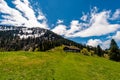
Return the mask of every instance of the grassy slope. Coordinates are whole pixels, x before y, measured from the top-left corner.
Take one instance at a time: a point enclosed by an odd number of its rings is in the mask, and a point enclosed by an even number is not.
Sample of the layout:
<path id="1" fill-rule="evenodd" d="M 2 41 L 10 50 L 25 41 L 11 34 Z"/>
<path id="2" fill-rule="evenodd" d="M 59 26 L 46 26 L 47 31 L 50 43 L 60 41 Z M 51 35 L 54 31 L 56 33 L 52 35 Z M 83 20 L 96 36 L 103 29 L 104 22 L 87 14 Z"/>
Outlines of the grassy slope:
<path id="1" fill-rule="evenodd" d="M 58 49 L 47 52 L 21 52 L 23 51 L 15 52 L 0 52 L 0 80 L 120 80 L 120 63 L 114 62 L 103 58 L 95 57 L 84 56 L 84 55 L 73 53 L 66 53 Z"/>

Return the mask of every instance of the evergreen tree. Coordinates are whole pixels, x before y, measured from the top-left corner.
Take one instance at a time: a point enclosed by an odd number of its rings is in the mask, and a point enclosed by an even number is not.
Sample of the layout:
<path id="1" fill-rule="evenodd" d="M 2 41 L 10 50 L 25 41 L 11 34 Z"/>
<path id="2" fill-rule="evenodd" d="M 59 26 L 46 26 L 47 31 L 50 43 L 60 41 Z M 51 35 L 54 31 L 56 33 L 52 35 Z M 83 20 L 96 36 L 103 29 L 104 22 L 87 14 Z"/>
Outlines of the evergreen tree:
<path id="1" fill-rule="evenodd" d="M 119 48 L 117 44 L 114 39 L 111 40 L 110 49 L 110 55 L 109 53 L 110 57 L 111 60 L 120 61 L 120 55 Z"/>
<path id="2" fill-rule="evenodd" d="M 98 56 L 103 56 L 103 52 L 99 44 L 97 47 L 97 50 L 96 51 Z"/>

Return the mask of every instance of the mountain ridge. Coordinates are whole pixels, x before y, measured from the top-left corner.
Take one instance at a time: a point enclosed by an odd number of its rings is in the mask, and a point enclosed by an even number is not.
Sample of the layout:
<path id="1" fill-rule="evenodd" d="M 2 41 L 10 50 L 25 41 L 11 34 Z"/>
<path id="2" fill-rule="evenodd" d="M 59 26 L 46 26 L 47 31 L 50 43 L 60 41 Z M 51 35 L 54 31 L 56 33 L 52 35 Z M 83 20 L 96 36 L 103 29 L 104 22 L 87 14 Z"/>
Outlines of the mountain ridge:
<path id="1" fill-rule="evenodd" d="M 65 45 L 72 46 L 70 45 L 75 46 L 77 46 L 75 47 L 82 48 L 86 46 L 83 46 L 83 45 L 70 40 L 66 39 L 63 37 L 47 29 L 45 29 L 37 27 L 30 28 L 22 26 L 12 26 L 0 25 L 0 48 L 2 52 L 2 50 L 5 51 L 3 50 L 8 51 L 15 51 L 13 50 L 18 51 L 18 50 L 33 51 L 37 50 L 40 51 L 45 51 L 53 48 L 58 46 Z"/>

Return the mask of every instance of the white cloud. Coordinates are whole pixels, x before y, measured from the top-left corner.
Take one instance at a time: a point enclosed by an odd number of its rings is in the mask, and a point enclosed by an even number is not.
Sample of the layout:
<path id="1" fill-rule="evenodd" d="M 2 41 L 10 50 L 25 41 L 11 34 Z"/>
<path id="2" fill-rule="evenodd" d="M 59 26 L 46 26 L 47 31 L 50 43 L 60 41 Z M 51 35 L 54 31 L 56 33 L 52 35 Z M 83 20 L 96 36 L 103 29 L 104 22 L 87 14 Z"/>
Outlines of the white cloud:
<path id="1" fill-rule="evenodd" d="M 120 28 L 120 25 L 118 24 L 111 24 L 108 22 L 110 11 L 102 11 L 104 12 L 97 13 L 93 15 L 93 13 L 91 19 L 90 20 L 89 27 L 84 30 L 81 31 L 74 34 L 73 37 L 79 36 L 80 37 L 85 37 L 96 36 L 100 36 L 108 34 L 113 32 Z"/>
<path id="2" fill-rule="evenodd" d="M 80 30 L 81 30 L 82 27 L 81 26 L 78 20 L 73 20 L 70 25 L 70 29 L 65 32 L 67 32 L 65 36 L 69 37 L 67 36 L 72 37 L 70 36 L 74 35 L 74 33 L 75 33 Z"/>
<path id="3" fill-rule="evenodd" d="M 111 41 L 110 38 L 109 40 L 103 41 L 101 45 L 101 48 L 104 49 L 109 49 Z"/>
<path id="4" fill-rule="evenodd" d="M 3 24 L 13 24 L 14 23 L 16 25 L 22 25 L 24 20 L 25 24 L 27 21 L 23 16 L 22 18 L 22 14 L 16 10 L 12 8 L 10 8 L 4 0 L 1 0 L 0 3 L 0 12 L 5 14 L 9 14 L 7 15 L 5 15 L 1 16 L 5 19 L 0 23 Z M 19 23 L 16 23 L 17 22 Z"/>
<path id="5" fill-rule="evenodd" d="M 53 29 L 51 30 L 54 32 L 58 34 L 59 35 L 65 35 L 66 31 L 66 26 L 61 24 L 57 26 Z"/>
<path id="6" fill-rule="evenodd" d="M 80 22 L 77 20 L 72 20 L 70 26 L 69 26 L 70 28 L 66 30 L 66 34 L 63 36 L 68 37 L 86 37 L 99 36 L 108 35 L 106 34 L 112 33 L 116 31 L 120 28 L 120 24 L 111 24 L 109 21 L 111 17 L 110 16 L 111 13 L 112 15 L 111 11 L 107 10 L 109 11 L 96 12 L 98 11 L 97 7 L 93 7 L 95 8 L 91 9 L 90 13 L 87 13 L 87 15 L 84 14 L 81 18 L 81 20 L 85 21 L 84 22 Z M 115 13 L 116 13 L 117 15 L 118 11 L 117 9 Z"/>
<path id="7" fill-rule="evenodd" d="M 92 39 L 88 40 L 88 41 L 86 45 L 93 46 L 93 47 L 97 47 L 97 45 L 100 45 L 102 49 L 108 49 L 110 45 L 111 40 L 102 41 L 99 39 Z"/>
<path id="8" fill-rule="evenodd" d="M 120 17 L 120 9 L 117 9 L 113 15 L 111 19 L 114 20 L 119 19 Z"/>
<path id="9" fill-rule="evenodd" d="M 118 32 L 113 36 L 111 37 L 117 41 L 120 41 L 120 31 L 116 31 Z"/>
<path id="10" fill-rule="evenodd" d="M 65 21 L 59 19 L 58 18 L 57 24 L 61 24 Z"/>
<path id="11" fill-rule="evenodd" d="M 60 21 L 57 22 L 61 22 L 58 24 L 59 25 L 55 27 L 52 31 L 56 33 L 61 33 L 62 32 L 62 36 L 64 34 L 65 37 L 73 37 L 71 36 L 75 34 L 73 33 L 77 33 L 76 32 L 81 30 L 82 28 L 82 27 L 78 20 L 72 20 L 70 26 L 69 25 L 70 29 L 67 30 L 67 28 L 66 30 L 67 26 L 60 24 L 62 22 Z M 59 30 L 63 30 L 61 31 Z"/>
<path id="12" fill-rule="evenodd" d="M 46 20 L 46 17 L 44 15 L 40 14 L 39 14 L 37 18 L 39 20 Z"/>
<path id="13" fill-rule="evenodd" d="M 91 39 L 89 40 L 88 41 L 86 45 L 93 46 L 93 47 L 97 47 L 98 44 L 99 46 L 102 42 L 102 41 L 98 39 L 93 39 L 95 40 Z"/>
<path id="14" fill-rule="evenodd" d="M 80 19 L 83 21 L 87 21 L 88 15 L 83 14 L 83 15 Z"/>
<path id="15" fill-rule="evenodd" d="M 34 27 L 38 27 L 47 28 L 48 26 L 47 27 L 47 22 L 45 21 L 47 21 L 45 17 L 42 13 L 43 12 L 38 12 L 42 14 L 43 15 L 38 15 L 42 17 L 43 18 L 38 17 L 40 18 L 37 18 L 34 11 L 30 5 L 29 6 L 29 1 L 27 0 L 21 0 L 23 1 L 19 0 L 14 0 L 13 3 L 15 5 L 16 9 L 14 8 L 9 7 L 6 2 L 5 0 L 1 0 L 0 3 L 0 12 L 4 14 L 3 16 L 2 14 L 3 19 L 4 18 L 1 22 L 0 24 L 4 24 L 15 25 L 19 26 Z M 40 19 L 43 21 L 41 22 L 37 21 Z M 9 15 L 4 15 L 6 14 L 7 14 Z"/>

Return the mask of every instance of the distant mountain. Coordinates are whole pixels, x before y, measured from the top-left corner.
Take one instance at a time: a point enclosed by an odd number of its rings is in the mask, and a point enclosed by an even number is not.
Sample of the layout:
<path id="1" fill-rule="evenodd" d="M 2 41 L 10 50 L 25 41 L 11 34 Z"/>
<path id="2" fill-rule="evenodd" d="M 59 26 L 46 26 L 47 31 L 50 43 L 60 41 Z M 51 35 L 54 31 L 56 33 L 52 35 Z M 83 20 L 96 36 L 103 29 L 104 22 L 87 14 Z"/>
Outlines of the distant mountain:
<path id="1" fill-rule="evenodd" d="M 82 45 L 72 41 L 64 38 L 61 36 L 56 34 L 49 30 L 41 28 L 33 27 L 35 28 L 29 28 L 21 26 L 8 26 L 0 25 L 0 51 L 16 51 L 20 50 L 31 51 L 45 51 L 53 48 L 59 46 L 63 45 L 72 46 L 70 45 L 75 46 L 81 49 L 84 47 L 86 47 Z"/>

